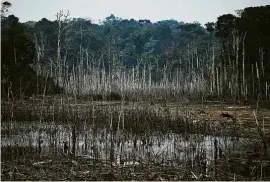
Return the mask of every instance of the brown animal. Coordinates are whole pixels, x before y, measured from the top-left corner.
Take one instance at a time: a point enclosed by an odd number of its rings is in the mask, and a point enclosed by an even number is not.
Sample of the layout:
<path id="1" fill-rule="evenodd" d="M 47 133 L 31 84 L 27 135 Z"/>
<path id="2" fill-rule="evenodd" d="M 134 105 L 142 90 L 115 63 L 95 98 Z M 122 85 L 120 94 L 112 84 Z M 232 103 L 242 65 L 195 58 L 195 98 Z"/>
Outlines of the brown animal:
<path id="1" fill-rule="evenodd" d="M 226 113 L 221 113 L 220 117 L 224 117 L 228 119 L 231 119 L 229 118 L 234 119 L 234 116 L 230 114 Z"/>

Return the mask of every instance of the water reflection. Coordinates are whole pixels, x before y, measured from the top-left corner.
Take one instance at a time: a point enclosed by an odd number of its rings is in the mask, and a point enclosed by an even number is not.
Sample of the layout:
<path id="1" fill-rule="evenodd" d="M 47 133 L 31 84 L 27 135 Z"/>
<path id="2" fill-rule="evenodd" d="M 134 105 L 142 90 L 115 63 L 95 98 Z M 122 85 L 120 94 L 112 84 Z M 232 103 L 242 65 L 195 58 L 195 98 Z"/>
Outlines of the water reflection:
<path id="1" fill-rule="evenodd" d="M 1 146 L 3 147 L 10 146 L 29 147 L 40 148 L 40 155 L 65 155 L 66 151 L 72 152 L 73 145 L 75 144 L 75 155 L 84 157 L 87 159 L 96 159 L 110 162 L 114 165 L 135 165 L 141 163 L 161 164 L 172 165 L 180 165 L 182 161 L 184 161 L 202 159 L 207 161 L 215 159 L 215 157 L 222 157 L 223 153 L 229 148 L 232 148 L 244 139 L 236 140 L 231 137 L 224 137 L 206 136 L 199 134 L 175 134 L 171 132 L 164 134 L 157 132 L 151 134 L 139 135 L 135 135 L 130 133 L 126 133 L 122 131 L 117 132 L 113 132 L 108 128 L 93 130 L 91 126 L 81 126 L 76 128 L 76 141 L 72 139 L 74 134 L 71 125 L 60 125 L 53 123 L 48 124 L 21 122 L 19 123 L 15 122 L 2 127 L 1 138 Z"/>

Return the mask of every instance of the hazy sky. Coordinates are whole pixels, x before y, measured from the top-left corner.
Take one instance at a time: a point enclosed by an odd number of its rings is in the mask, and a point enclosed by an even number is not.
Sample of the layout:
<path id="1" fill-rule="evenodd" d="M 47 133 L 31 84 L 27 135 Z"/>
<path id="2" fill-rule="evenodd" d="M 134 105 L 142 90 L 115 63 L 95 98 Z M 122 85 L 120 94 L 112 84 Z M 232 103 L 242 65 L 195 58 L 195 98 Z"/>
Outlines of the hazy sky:
<path id="1" fill-rule="evenodd" d="M 8 0 L 13 4 L 9 12 L 20 18 L 21 22 L 32 20 L 33 21 L 37 21 L 45 17 L 50 20 L 55 20 L 55 13 L 61 9 L 70 11 L 71 17 L 90 17 L 97 21 L 100 19 L 102 20 L 111 14 L 113 14 L 118 17 L 130 19 L 130 18 L 139 19 L 149 19 L 153 22 L 168 19 L 174 19 L 179 21 L 190 22 L 197 21 L 203 24 L 210 21 L 216 21 L 217 17 L 224 14 L 231 13 L 238 9 L 242 9 L 249 6 L 257 6 L 270 4 L 270 0 Z"/>

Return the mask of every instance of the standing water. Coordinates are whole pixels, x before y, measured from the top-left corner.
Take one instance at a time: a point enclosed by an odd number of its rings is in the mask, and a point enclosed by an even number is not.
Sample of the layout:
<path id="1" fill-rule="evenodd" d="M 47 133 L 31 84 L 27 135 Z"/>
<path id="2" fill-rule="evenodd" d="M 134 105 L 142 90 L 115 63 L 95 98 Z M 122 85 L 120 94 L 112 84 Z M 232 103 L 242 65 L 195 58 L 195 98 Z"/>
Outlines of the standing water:
<path id="1" fill-rule="evenodd" d="M 55 155 L 65 155 L 68 153 L 77 156 L 82 156 L 86 158 L 112 162 L 112 165 L 135 165 L 141 163 L 180 165 L 183 161 L 195 161 L 203 158 L 204 160 L 209 161 L 222 157 L 225 151 L 233 148 L 245 139 L 237 139 L 233 137 L 218 136 L 205 136 L 201 134 L 192 134 L 182 133 L 178 134 L 170 132 L 165 134 L 157 132 L 150 134 L 139 135 L 121 132 L 112 132 L 105 128 L 103 129 L 92 130 L 91 127 L 78 127 L 75 133 L 76 137 L 75 144 L 73 138 L 73 128 L 69 125 L 62 125 L 49 123 L 21 122 L 15 122 L 7 126 L 2 128 L 1 143 L 1 147 L 31 147 L 39 150 L 40 155 L 46 156 Z M 75 154 L 70 150 L 75 147 Z"/>

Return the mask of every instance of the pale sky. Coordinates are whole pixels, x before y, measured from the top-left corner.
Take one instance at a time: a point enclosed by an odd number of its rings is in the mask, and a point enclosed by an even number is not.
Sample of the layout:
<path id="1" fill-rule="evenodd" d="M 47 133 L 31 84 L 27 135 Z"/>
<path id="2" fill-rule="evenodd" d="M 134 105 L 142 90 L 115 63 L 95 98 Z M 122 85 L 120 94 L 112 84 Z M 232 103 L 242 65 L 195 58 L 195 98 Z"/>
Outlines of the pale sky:
<path id="1" fill-rule="evenodd" d="M 207 22 L 216 21 L 218 16 L 229 13 L 233 13 L 238 9 L 243 9 L 250 6 L 258 6 L 270 4 L 270 0 L 7 0 L 13 4 L 9 14 L 13 14 L 19 18 L 21 22 L 32 21 L 38 21 L 45 17 L 50 20 L 56 20 L 55 14 L 60 10 L 69 10 L 72 17 L 84 17 L 91 18 L 97 21 L 102 20 L 111 14 L 124 19 L 129 19 L 134 18 L 135 20 L 142 19 L 149 19 L 153 22 L 169 19 L 174 19 L 178 21 L 191 22 L 198 21 L 203 25 Z"/>

